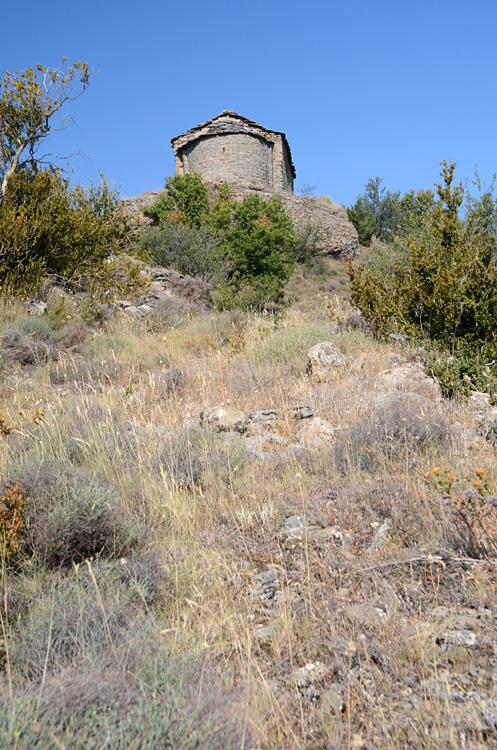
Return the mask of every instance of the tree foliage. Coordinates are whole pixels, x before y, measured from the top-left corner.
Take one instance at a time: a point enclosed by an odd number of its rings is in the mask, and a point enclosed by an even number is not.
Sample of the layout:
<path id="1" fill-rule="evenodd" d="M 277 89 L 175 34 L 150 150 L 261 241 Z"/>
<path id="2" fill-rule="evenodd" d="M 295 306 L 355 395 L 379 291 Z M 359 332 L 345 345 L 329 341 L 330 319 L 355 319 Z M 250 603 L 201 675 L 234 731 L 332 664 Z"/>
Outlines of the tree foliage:
<path id="1" fill-rule="evenodd" d="M 89 85 L 90 77 L 87 63 L 77 61 L 69 66 L 64 56 L 61 67 L 54 69 L 48 68 L 40 64 L 15 73 L 5 72 L 3 80 L 0 80 L 0 171 L 1 180 L 0 203 L 4 200 L 9 181 L 18 170 L 36 171 L 44 160 L 44 156 L 39 154 L 40 148 L 48 136 L 56 130 L 63 129 L 67 123 L 67 115 L 56 119 L 65 104 L 78 98 Z"/>
<path id="2" fill-rule="evenodd" d="M 122 273 L 118 273 L 113 260 L 128 247 L 130 225 L 117 196 L 103 179 L 99 185 L 72 186 L 55 165 L 48 163 L 40 148 L 50 134 L 66 126 L 67 118 L 62 113 L 62 105 L 79 97 L 89 85 L 88 65 L 77 61 L 70 66 L 64 57 L 62 66 L 55 70 L 41 65 L 12 74 L 7 71 L 0 85 L 0 294 L 35 294 L 37 285 L 48 275 L 55 276 L 59 282 L 78 290 L 107 289 L 110 285 L 127 286 Z"/>
<path id="3" fill-rule="evenodd" d="M 363 194 L 358 196 L 355 203 L 347 208 L 348 217 L 357 230 L 360 243 L 367 247 L 371 245 L 373 238 L 383 242 L 392 242 L 396 236 L 404 236 L 421 223 L 434 206 L 434 195 L 431 190 L 409 191 L 402 197 L 399 191 L 395 192 L 387 191 L 381 184 L 383 180 L 378 177 L 368 180 Z"/>
<path id="4" fill-rule="evenodd" d="M 113 266 L 109 259 L 122 253 L 128 247 L 129 221 L 122 209 L 117 194 L 110 190 L 106 182 L 84 188 L 80 186 L 70 187 L 69 182 L 54 168 L 36 171 L 26 168 L 16 173 L 10 181 L 4 200 L 0 206 L 0 294 L 33 293 L 39 283 L 48 275 L 55 276 L 59 282 L 77 290 L 93 288 L 101 284 L 107 285 L 111 282 Z"/>
<path id="5" fill-rule="evenodd" d="M 240 201 L 233 201 L 226 182 L 219 187 L 216 199 L 209 208 L 208 188 L 197 173 L 170 177 L 166 183 L 167 194 L 143 212 L 154 221 L 154 226 L 143 231 L 139 239 L 139 244 L 155 262 L 173 265 L 176 269 L 188 274 L 200 275 L 218 285 L 218 298 L 220 307 L 260 307 L 265 303 L 279 302 L 282 298 L 285 284 L 292 272 L 295 263 L 306 250 L 295 231 L 291 217 L 279 198 L 265 201 L 256 195 L 247 195 Z"/>
<path id="6" fill-rule="evenodd" d="M 422 236 L 407 241 L 404 253 L 394 256 L 388 270 L 379 271 L 364 264 L 356 269 L 350 265 L 351 297 L 378 336 L 401 330 L 411 336 L 430 340 L 465 365 L 458 368 L 475 387 L 482 387 L 485 366 L 497 357 L 497 260 L 495 252 L 495 236 L 488 231 L 488 223 L 481 220 L 481 211 L 486 216 L 492 215 L 488 194 L 470 203 L 464 220 L 459 216 L 464 197 L 464 186 L 454 184 L 454 164 L 443 162 L 442 181 L 437 187 L 437 200 L 433 210 L 424 217 L 430 228 Z M 453 383 L 445 390 L 454 392 L 458 389 Z"/>
<path id="7" fill-rule="evenodd" d="M 199 227 L 209 210 L 209 196 L 207 187 L 198 173 L 182 175 L 177 175 L 170 177 L 166 180 L 165 186 L 167 193 L 160 196 L 158 200 L 151 206 L 144 209 L 144 214 L 153 220 L 154 224 L 157 225 L 172 221 L 183 222 Z"/>

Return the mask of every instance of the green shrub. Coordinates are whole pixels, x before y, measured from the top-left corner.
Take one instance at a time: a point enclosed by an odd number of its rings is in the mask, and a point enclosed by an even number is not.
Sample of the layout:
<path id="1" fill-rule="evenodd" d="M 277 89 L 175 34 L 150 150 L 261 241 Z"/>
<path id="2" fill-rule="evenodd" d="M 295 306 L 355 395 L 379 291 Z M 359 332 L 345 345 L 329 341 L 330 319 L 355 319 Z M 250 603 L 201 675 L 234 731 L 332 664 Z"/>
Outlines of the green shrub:
<path id="1" fill-rule="evenodd" d="M 241 721 L 237 705 L 238 694 L 233 687 L 225 687 L 211 665 L 192 656 L 184 660 L 168 655 L 158 624 L 143 598 L 135 598 L 135 591 L 119 572 L 125 564 L 96 561 L 55 575 L 34 590 L 26 580 L 12 577 L 6 582 L 10 614 L 9 651 L 12 680 L 10 691 L 7 680 L 0 682 L 0 746 L 25 750 L 35 747 L 56 750 L 61 747 L 99 750 L 103 747 L 119 750 L 168 748 L 234 750 L 243 746 Z M 143 571 L 130 565 L 132 578 L 143 579 Z"/>
<path id="2" fill-rule="evenodd" d="M 168 192 L 143 212 L 154 220 L 154 226 L 144 230 L 137 242 L 156 262 L 173 267 L 190 275 L 199 275 L 217 285 L 217 302 L 221 309 L 243 308 L 260 308 L 266 303 L 276 303 L 282 301 L 285 284 L 292 272 L 296 261 L 306 262 L 317 254 L 317 235 L 314 228 L 308 228 L 301 237 L 296 232 L 290 215 L 278 197 L 265 202 L 258 195 L 248 195 L 236 202 L 232 200 L 226 183 L 220 186 L 217 197 L 209 210 L 208 189 L 197 173 L 168 179 L 166 186 Z"/>
<path id="3" fill-rule="evenodd" d="M 167 178 L 165 185 L 167 193 L 163 195 L 151 206 L 144 209 L 144 214 L 153 220 L 155 225 L 160 225 L 172 221 L 185 222 L 199 227 L 209 210 L 209 195 L 207 187 L 198 173 L 177 175 Z"/>
<path id="4" fill-rule="evenodd" d="M 163 267 L 175 269 L 181 273 L 194 277 L 201 277 L 214 284 L 227 275 L 225 254 L 221 249 L 222 239 L 215 230 L 204 222 L 199 225 L 175 221 L 164 221 L 158 226 L 147 227 L 139 236 L 139 247 L 147 253 L 153 263 Z"/>
<path id="5" fill-rule="evenodd" d="M 239 307 L 243 309 L 262 307 L 265 302 L 278 302 L 282 300 L 285 285 L 293 270 L 296 239 L 292 219 L 280 199 L 274 198 L 269 201 L 263 201 L 258 195 L 248 195 L 234 205 L 233 225 L 226 233 L 223 242 L 229 262 L 229 273 L 227 283 L 220 296 L 219 305 L 224 309 Z"/>
<path id="6" fill-rule="evenodd" d="M 40 562 L 50 567 L 56 567 L 82 561 L 93 556 L 112 557 L 121 555 L 132 546 L 135 528 L 120 506 L 114 491 L 87 474 L 73 469 L 37 464 L 20 470 L 16 478 L 24 493 L 31 498 L 25 513 L 26 532 L 25 547 Z"/>
<path id="7" fill-rule="evenodd" d="M 469 379 L 475 388 L 480 386 L 485 366 L 493 367 L 493 360 L 497 358 L 497 258 L 495 252 L 495 238 L 482 230 L 472 213 L 463 222 L 458 215 L 465 195 L 462 186 L 453 186 L 455 164 L 443 163 L 443 182 L 437 187 L 438 203 L 426 219 L 430 230 L 405 244 L 404 251 L 394 256 L 388 268 L 362 266 L 349 269 L 352 299 L 378 336 L 401 330 L 411 337 L 432 340 L 441 350 L 467 363 L 459 368 L 461 375 Z M 458 390 L 451 384 L 445 392 L 454 393 Z"/>
<path id="8" fill-rule="evenodd" d="M 127 248 L 129 239 L 129 221 L 122 210 L 116 193 L 112 192 L 105 181 L 98 185 L 69 187 L 69 182 L 54 168 L 36 171 L 26 169 L 16 173 L 9 181 L 4 199 L 0 205 L 0 294 L 33 294 L 34 289 L 48 276 L 53 276 L 61 283 L 75 290 L 107 288 L 118 283 L 115 266 L 110 262 L 111 256 L 118 256 Z"/>
<path id="9" fill-rule="evenodd" d="M 346 208 L 348 217 L 357 230 L 361 244 L 368 247 L 372 244 L 373 237 L 382 242 L 392 242 L 397 235 L 403 236 L 421 222 L 434 206 L 434 196 L 431 190 L 410 191 L 401 197 L 400 192 L 391 192 L 381 187 L 382 179 L 377 177 L 368 181 L 363 194 L 357 197 L 355 204 Z"/>

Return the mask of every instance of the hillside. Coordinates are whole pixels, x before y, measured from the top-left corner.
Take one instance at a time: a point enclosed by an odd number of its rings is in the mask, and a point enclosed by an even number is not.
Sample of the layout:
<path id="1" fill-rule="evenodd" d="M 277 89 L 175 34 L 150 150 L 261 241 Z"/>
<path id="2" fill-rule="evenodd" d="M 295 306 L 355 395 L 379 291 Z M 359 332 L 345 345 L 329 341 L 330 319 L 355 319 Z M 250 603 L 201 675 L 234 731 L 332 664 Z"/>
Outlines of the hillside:
<path id="1" fill-rule="evenodd" d="M 379 344 L 348 300 L 346 266 L 327 259 L 325 273 L 295 272 L 286 290 L 288 305 L 276 315 L 211 310 L 193 293 L 163 295 L 154 308 L 134 317 L 128 306 L 87 308 L 81 298 L 46 286 L 43 307 L 6 299 L 0 302 L 0 383 L 2 512 L 9 521 L 3 547 L 0 650 L 0 748 L 190 748 L 274 750 L 344 748 L 481 750 L 497 746 L 496 593 L 497 517 L 495 443 L 497 408 L 476 391 L 467 402 L 444 399 L 437 384 L 424 373 L 425 351 L 396 337 Z M 28 424 L 40 408 L 45 412 L 42 422 Z"/>

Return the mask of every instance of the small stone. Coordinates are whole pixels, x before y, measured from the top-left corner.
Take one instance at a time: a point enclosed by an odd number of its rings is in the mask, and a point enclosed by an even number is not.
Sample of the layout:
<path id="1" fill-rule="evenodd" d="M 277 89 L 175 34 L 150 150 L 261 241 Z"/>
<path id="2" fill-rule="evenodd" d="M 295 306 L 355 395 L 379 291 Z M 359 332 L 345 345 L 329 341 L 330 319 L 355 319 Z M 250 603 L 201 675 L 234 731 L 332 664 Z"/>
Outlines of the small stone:
<path id="1" fill-rule="evenodd" d="M 323 679 L 329 674 L 329 669 L 325 664 L 318 660 L 317 661 L 308 663 L 303 667 L 294 671 L 292 675 L 292 678 L 299 688 L 303 688 Z"/>
<path id="2" fill-rule="evenodd" d="M 293 412 L 293 416 L 295 420 L 308 419 L 314 417 L 314 411 L 311 406 L 307 405 L 295 405 L 289 409 Z"/>
<path id="3" fill-rule="evenodd" d="M 473 647 L 477 645 L 477 635 L 475 632 L 468 630 L 449 630 L 439 634 L 436 639 L 437 644 L 441 645 L 445 643 L 460 646 Z"/>
<path id="4" fill-rule="evenodd" d="M 334 714 L 336 715 L 344 713 L 345 709 L 345 705 L 342 694 L 335 688 L 330 688 L 322 693 L 319 703 L 319 708 L 323 714 Z"/>
<path id="5" fill-rule="evenodd" d="M 28 311 L 29 315 L 34 315 L 39 316 L 44 314 L 48 305 L 42 301 L 33 301 L 30 305 Z"/>
<path id="6" fill-rule="evenodd" d="M 254 635 L 256 639 L 263 641 L 268 640 L 271 638 L 272 634 L 272 628 L 268 626 L 267 626 L 259 628 Z"/>
<path id="7" fill-rule="evenodd" d="M 245 416 L 242 411 L 234 407 L 228 406 L 214 406 L 212 407 L 206 407 L 200 414 L 200 422 L 215 428 L 219 431 L 225 431 L 234 430 L 240 432 L 245 432 L 246 421 Z"/>
<path id="8" fill-rule="evenodd" d="M 346 615 L 349 620 L 357 624 L 365 626 L 377 623 L 387 617 L 386 612 L 380 608 L 365 604 L 360 604 L 356 605 L 351 605 L 346 608 Z"/>

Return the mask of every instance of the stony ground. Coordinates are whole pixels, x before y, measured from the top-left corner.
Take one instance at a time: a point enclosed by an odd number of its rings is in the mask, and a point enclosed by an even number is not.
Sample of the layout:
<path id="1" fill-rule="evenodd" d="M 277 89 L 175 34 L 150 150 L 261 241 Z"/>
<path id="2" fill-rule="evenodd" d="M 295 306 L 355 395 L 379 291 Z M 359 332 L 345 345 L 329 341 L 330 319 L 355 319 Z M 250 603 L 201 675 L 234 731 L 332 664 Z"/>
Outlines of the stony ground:
<path id="1" fill-rule="evenodd" d="M 133 690 L 147 696 L 147 707 L 166 695 L 133 654 L 135 636 L 142 645 L 154 629 L 153 656 L 162 650 L 181 675 L 174 692 L 195 715 L 198 743 L 179 705 L 164 732 L 179 724 L 177 747 L 312 748 L 497 748 L 496 592 L 497 520 L 495 441 L 497 410 L 483 393 L 464 403 L 448 402 L 424 370 L 425 351 L 400 342 L 376 343 L 343 296 L 344 272 L 334 265 L 331 280 L 301 276 L 292 280 L 292 305 L 275 317 L 211 312 L 195 302 L 170 296 L 138 315 L 123 305 L 103 321 L 82 314 L 77 302 L 47 296 L 47 307 L 33 315 L 22 304 L 2 307 L 0 414 L 10 421 L 26 421 L 42 406 L 46 419 L 3 437 L 0 468 L 4 483 L 16 481 L 29 499 L 18 551 L 4 558 L 2 628 L 2 705 L 10 724 L 0 726 L 0 738 L 20 748 L 46 737 L 45 747 L 101 747 L 102 721 L 87 725 L 60 691 L 90 701 L 106 670 L 121 677 L 107 701 L 120 707 L 136 704 Z M 84 599 L 76 623 L 101 600 L 101 622 L 90 642 L 69 616 L 74 586 Z M 153 714 L 133 743 L 126 738 L 121 708 L 108 747 L 148 747 L 144 738 L 159 719 Z M 199 696 L 214 695 L 220 722 L 208 728 Z M 51 699 L 47 735 L 38 709 Z M 56 504 L 54 490 L 62 480 L 66 501 Z M 19 728 L 19 705 L 34 729 Z M 84 687 L 74 685 L 76 671 L 90 674 Z M 100 501 L 99 521 L 87 522 Z M 67 512 L 68 503 L 83 509 L 80 515 Z M 95 486 L 98 490 L 85 505 L 85 493 Z M 69 713 L 73 735 L 65 741 Z"/>

